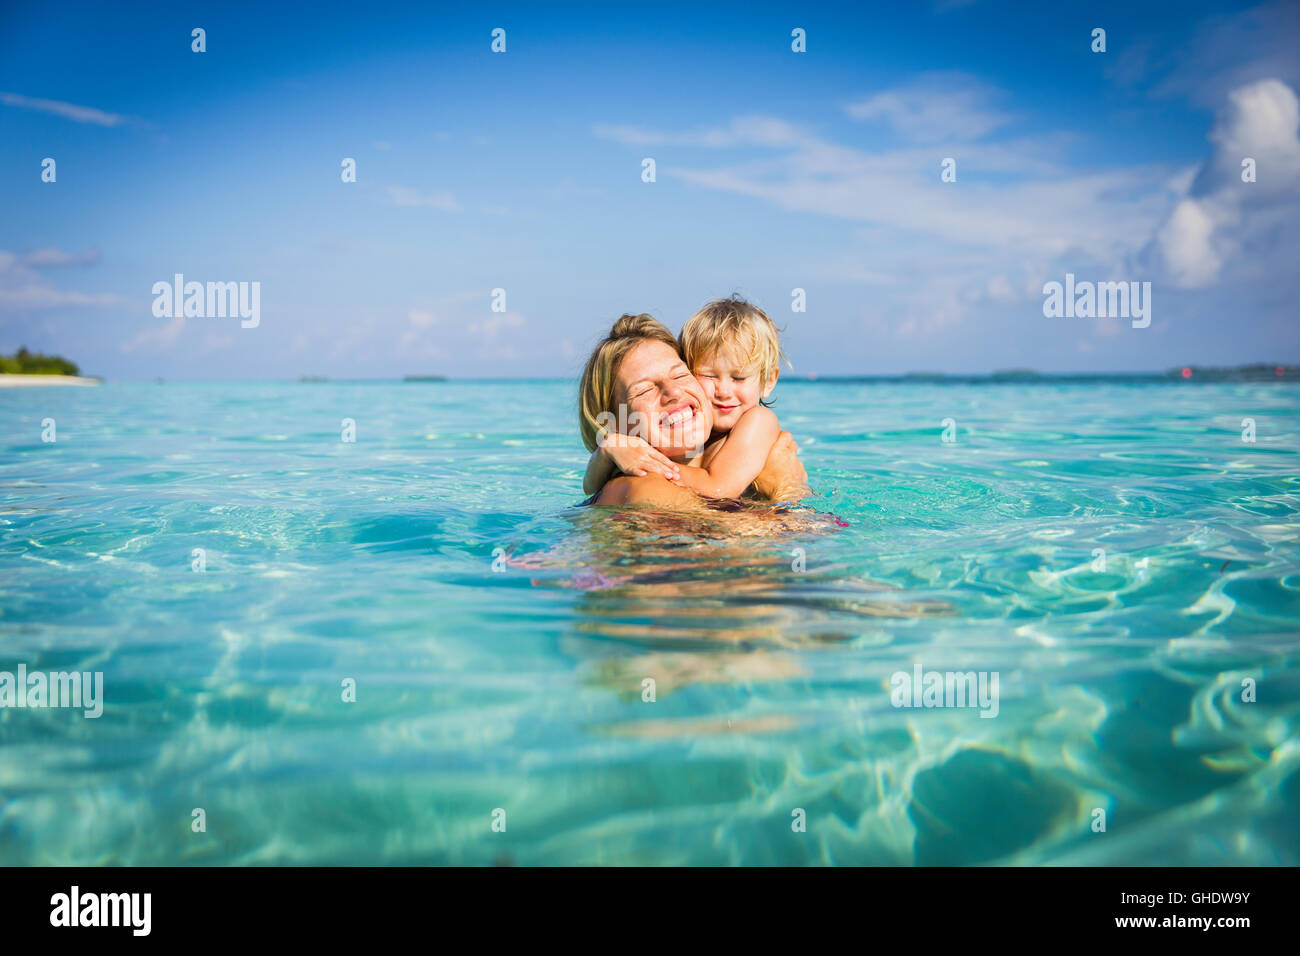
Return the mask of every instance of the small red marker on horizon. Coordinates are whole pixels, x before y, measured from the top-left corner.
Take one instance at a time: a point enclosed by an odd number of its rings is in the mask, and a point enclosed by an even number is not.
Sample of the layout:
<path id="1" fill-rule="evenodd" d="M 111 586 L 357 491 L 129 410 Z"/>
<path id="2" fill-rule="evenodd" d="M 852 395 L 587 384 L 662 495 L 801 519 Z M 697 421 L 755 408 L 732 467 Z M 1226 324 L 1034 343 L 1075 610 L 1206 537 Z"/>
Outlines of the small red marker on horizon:
<path id="1" fill-rule="evenodd" d="M 1184 379 L 1189 379 L 1192 375 L 1192 369 L 1189 367 L 1185 367 L 1181 370 L 1181 374 Z"/>
<path id="2" fill-rule="evenodd" d="M 1285 368 L 1282 366 L 1277 366 L 1275 369 L 1275 374 L 1278 376 L 1283 376 L 1285 372 Z"/>

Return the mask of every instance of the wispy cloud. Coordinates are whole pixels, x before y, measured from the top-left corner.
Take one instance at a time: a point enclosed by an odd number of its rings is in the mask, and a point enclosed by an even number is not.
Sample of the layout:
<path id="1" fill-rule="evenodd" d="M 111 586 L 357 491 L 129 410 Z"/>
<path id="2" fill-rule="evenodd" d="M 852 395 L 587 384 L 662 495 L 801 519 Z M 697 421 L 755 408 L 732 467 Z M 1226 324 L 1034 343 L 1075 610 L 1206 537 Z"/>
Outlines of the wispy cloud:
<path id="1" fill-rule="evenodd" d="M 390 203 L 397 206 L 410 208 L 427 207 L 452 212 L 460 210 L 461 206 L 450 192 L 446 191 L 423 193 L 416 190 L 400 186 L 389 186 L 388 191 Z"/>
<path id="2" fill-rule="evenodd" d="M 1068 129 L 1040 129 L 1035 135 L 1010 138 L 1004 132 L 1017 117 L 997 104 L 1002 96 L 994 89 L 952 74 L 930 75 L 854 103 L 846 111 L 855 118 L 885 120 L 902 134 L 896 147 L 856 149 L 777 117 L 744 117 L 714 128 L 675 132 L 626 127 L 598 128 L 597 134 L 629 144 L 673 143 L 696 147 L 659 166 L 661 179 L 675 178 L 697 187 L 749 197 L 789 212 L 857 222 L 864 238 L 842 251 L 842 258 L 808 263 L 806 269 L 829 280 L 874 286 L 884 295 L 872 320 L 875 332 L 895 338 L 920 340 L 949 331 L 974 310 L 1000 310 L 1041 297 L 1041 284 L 1063 261 L 1103 276 L 1129 268 L 1177 199 L 1172 168 L 1154 164 L 1096 170 L 1075 168 L 1066 147 L 1074 134 Z M 957 182 L 941 182 L 939 161 L 949 154 L 957 158 Z M 739 156 L 724 151 L 732 146 L 748 146 Z"/>
<path id="3" fill-rule="evenodd" d="M 16 287 L 0 287 L 0 313 L 47 309 L 68 306 L 108 307 L 122 304 L 122 298 L 114 294 L 90 294 L 73 291 L 57 290 L 47 286 L 27 284 Z"/>
<path id="4" fill-rule="evenodd" d="M 42 248 L 31 252 L 22 257 L 21 261 L 24 265 L 37 268 L 93 265 L 99 263 L 101 256 L 100 250 L 96 248 L 90 249 L 80 253 L 70 253 L 54 248 Z"/>
<path id="5" fill-rule="evenodd" d="M 77 255 L 52 248 L 36 250 L 22 256 L 0 249 L 0 314 L 26 312 L 71 306 L 80 307 L 105 307 L 121 305 L 124 300 L 118 295 L 107 293 L 88 293 L 54 288 L 36 269 L 54 266 L 91 265 L 98 262 L 100 257 L 97 248 Z"/>
<path id="6" fill-rule="evenodd" d="M 971 141 L 981 139 L 1012 121 L 1013 116 L 997 107 L 1000 91 L 965 74 L 950 72 L 924 73 L 906 84 L 876 93 L 848 105 L 845 110 L 850 117 L 860 120 L 883 120 L 912 142 L 926 143 Z"/>
<path id="7" fill-rule="evenodd" d="M 1192 37 L 1184 44 L 1171 45 L 1159 38 L 1152 38 L 1152 43 L 1160 52 L 1152 57 L 1149 73 L 1152 80 L 1159 80 L 1152 93 L 1159 97 L 1187 97 L 1205 107 L 1217 108 L 1228 91 L 1267 78 L 1276 78 L 1294 88 L 1300 85 L 1300 57 L 1296 57 L 1296 42 L 1300 32 L 1300 6 L 1290 0 L 1281 0 L 1207 18 L 1198 24 Z"/>
<path id="8" fill-rule="evenodd" d="M 526 317 L 518 312 L 492 313 L 487 317 L 474 320 L 470 322 L 466 329 L 468 335 L 479 340 L 485 346 L 496 346 L 500 341 L 503 333 L 522 328 L 526 323 Z"/>
<path id="9" fill-rule="evenodd" d="M 983 248 L 1016 247 L 1057 252 L 1079 245 L 1098 255 L 1112 253 L 1138 235 L 1150 235 L 1150 227 L 1168 207 L 1167 170 L 1143 167 L 1092 172 L 1077 172 L 1055 159 L 1057 141 L 1052 138 L 976 145 L 958 153 L 958 182 L 940 183 L 940 151 L 911 147 L 874 153 L 846 147 L 814 135 L 798 135 L 784 149 L 737 164 L 660 167 L 662 175 L 675 176 L 697 186 L 751 196 L 786 209 L 890 227 L 912 235 L 926 235 Z M 976 173 L 1016 173 L 1006 181 L 997 182 Z"/>
<path id="10" fill-rule="evenodd" d="M 10 106 L 54 114 L 76 122 L 111 127 L 115 127 L 130 122 L 133 118 L 126 115 L 107 112 L 93 107 L 83 106 L 60 101 L 38 98 L 31 98 L 18 94 L 0 91 L 0 103 Z"/>
<path id="11" fill-rule="evenodd" d="M 410 309 L 407 315 L 409 327 L 402 335 L 399 343 L 402 353 L 408 355 L 419 350 L 425 357 L 441 357 L 442 351 L 430 341 L 431 335 L 429 331 L 438 321 L 438 317 L 431 311 L 424 309 Z"/>
<path id="12" fill-rule="evenodd" d="M 721 128 L 705 128 L 692 131 L 671 132 L 651 130 L 631 125 L 597 124 L 592 131 L 597 137 L 632 146 L 679 145 L 719 148 L 741 146 L 784 146 L 794 143 L 801 135 L 797 127 L 782 120 L 760 116 L 734 118 L 728 126 Z"/>
<path id="13" fill-rule="evenodd" d="M 186 326 L 186 320 L 182 315 L 173 318 L 164 325 L 148 328 L 121 344 L 120 352 L 127 354 L 139 351 L 152 352 L 166 351 L 177 343 Z M 205 351 L 211 350 L 205 344 Z"/>

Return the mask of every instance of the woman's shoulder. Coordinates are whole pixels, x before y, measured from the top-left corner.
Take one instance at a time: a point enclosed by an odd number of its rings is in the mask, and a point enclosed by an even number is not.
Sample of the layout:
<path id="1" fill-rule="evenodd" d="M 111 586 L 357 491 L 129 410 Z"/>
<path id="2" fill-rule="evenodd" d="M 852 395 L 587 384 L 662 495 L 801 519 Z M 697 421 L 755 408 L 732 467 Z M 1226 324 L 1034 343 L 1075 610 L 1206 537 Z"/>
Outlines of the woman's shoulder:
<path id="1" fill-rule="evenodd" d="M 664 506 L 698 506 L 699 498 L 692 491 L 670 482 L 658 475 L 641 476 L 620 476 L 606 483 L 592 503 L 602 505 L 648 504 Z"/>

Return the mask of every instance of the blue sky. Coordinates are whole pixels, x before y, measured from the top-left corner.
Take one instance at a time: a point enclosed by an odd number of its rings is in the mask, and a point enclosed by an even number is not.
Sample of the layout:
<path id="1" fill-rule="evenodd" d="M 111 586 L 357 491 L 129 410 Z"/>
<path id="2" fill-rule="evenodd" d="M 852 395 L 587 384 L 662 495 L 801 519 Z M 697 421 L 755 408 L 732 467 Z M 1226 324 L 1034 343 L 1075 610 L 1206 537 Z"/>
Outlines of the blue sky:
<path id="1" fill-rule="evenodd" d="M 471 10 L 319 4 L 170 4 L 121 12 L 96 4 L 9 4 L 0 14 L 0 351 L 23 345 L 72 357 L 87 373 L 122 379 L 368 378 L 420 374 L 486 377 L 575 376 L 590 346 L 622 311 L 650 311 L 675 330 L 705 300 L 739 291 L 773 314 L 798 374 L 1162 369 L 1188 364 L 1300 363 L 1300 140 L 1300 4 L 995 3 L 949 1 L 881 7 L 630 5 L 617 10 L 493 5 Z M 1081 280 L 1152 282 L 1152 322 L 1044 317 L 1042 285 L 1069 272 Z M 188 280 L 260 282 L 261 324 L 244 330 L 236 318 L 156 318 L 151 287 L 179 272 Z M 1257 182 L 1240 182 L 1241 157 L 1257 159 Z M 342 158 L 357 160 L 357 183 L 340 181 Z M 939 181 L 943 158 L 956 159 L 957 182 Z M 491 30 L 506 29 L 506 53 L 491 53 Z M 1106 53 L 1090 50 L 1093 27 L 1106 29 Z M 191 52 L 192 28 L 205 29 L 207 52 Z M 791 51 L 793 28 L 806 30 L 807 53 Z M 792 289 L 806 290 L 807 312 L 791 311 Z M 41 182 L 43 158 L 56 159 L 56 182 Z M 492 289 L 506 289 L 506 312 L 492 312 Z M 641 181 L 643 158 L 656 160 L 656 182 Z"/>

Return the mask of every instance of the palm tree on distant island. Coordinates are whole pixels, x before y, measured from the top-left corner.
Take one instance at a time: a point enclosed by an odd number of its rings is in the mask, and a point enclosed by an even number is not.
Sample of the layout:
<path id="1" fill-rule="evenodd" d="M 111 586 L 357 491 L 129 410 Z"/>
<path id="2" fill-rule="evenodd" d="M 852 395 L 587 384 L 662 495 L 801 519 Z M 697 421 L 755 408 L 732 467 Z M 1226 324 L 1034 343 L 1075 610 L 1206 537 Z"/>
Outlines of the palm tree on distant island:
<path id="1" fill-rule="evenodd" d="M 30 374 L 79 376 L 79 368 L 75 363 L 58 356 L 47 356 L 38 352 L 29 352 L 24 346 L 11 356 L 0 355 L 0 374 Z"/>

